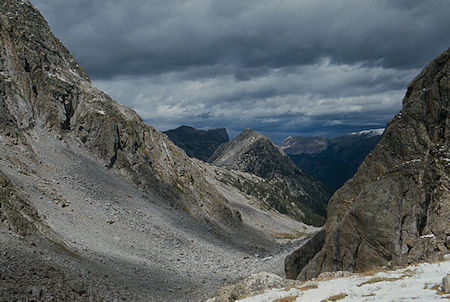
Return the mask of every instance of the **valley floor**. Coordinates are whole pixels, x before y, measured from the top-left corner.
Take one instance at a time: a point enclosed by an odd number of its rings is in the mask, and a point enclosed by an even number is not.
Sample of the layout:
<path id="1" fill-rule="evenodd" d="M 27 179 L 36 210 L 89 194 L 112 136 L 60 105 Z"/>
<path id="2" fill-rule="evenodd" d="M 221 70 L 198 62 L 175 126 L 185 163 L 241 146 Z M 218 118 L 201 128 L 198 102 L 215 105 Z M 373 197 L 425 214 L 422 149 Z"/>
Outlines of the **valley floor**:
<path id="1" fill-rule="evenodd" d="M 144 194 L 117 172 L 106 169 L 94 158 L 75 145 L 69 147 L 66 143 L 42 132 L 37 131 L 27 138 L 30 146 L 0 144 L 0 170 L 5 173 L 14 185 L 33 205 L 65 248 L 46 239 L 46 234 L 22 237 L 16 235 L 0 224 L 0 301 L 27 301 L 32 298 L 41 301 L 199 301 L 213 295 L 218 288 L 228 283 L 233 283 L 256 272 L 267 271 L 282 275 L 284 256 L 303 243 L 301 237 L 316 230 L 295 221 L 283 218 L 278 220 L 264 212 L 248 211 L 254 217 L 268 217 L 266 225 L 248 223 L 240 229 L 231 229 L 220 232 L 188 216 L 181 210 L 154 197 Z M 268 234 L 284 229 L 299 230 L 303 232 L 297 240 L 276 240 Z M 248 212 L 243 212 L 243 220 L 249 222 L 254 221 L 246 216 Z"/>

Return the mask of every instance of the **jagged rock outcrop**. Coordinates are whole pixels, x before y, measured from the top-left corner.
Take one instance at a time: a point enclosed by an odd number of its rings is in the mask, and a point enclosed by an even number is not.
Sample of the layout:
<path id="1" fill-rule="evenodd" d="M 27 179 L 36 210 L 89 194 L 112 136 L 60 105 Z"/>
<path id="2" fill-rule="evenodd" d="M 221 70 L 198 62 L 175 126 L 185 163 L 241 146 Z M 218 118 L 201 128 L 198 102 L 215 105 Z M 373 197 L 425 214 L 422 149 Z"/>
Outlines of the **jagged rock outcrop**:
<path id="1" fill-rule="evenodd" d="M 268 180 L 279 186 L 278 191 L 285 197 L 275 199 L 271 202 L 271 206 L 281 212 L 303 220 L 320 224 L 317 215 L 326 216 L 325 208 L 330 195 L 328 189 L 309 175 L 296 167 L 294 163 L 268 138 L 253 130 L 249 129 L 245 129 L 236 137 L 231 141 L 220 146 L 212 156 L 209 161 L 218 166 L 223 166 L 228 168 L 251 173 Z M 304 213 L 295 212 L 299 207 Z"/>
<path id="2" fill-rule="evenodd" d="M 430 63 L 408 86 L 402 109 L 387 126 L 384 135 L 374 150 L 364 161 L 355 176 L 333 195 L 328 206 L 328 219 L 326 225 L 326 238 L 323 248 L 301 272 L 298 278 L 305 279 L 314 277 L 323 272 L 344 270 L 351 271 L 364 271 L 376 266 L 397 265 L 438 258 L 443 254 L 448 253 L 450 234 L 450 143 L 449 97 L 450 77 L 450 50 L 447 50 Z"/>
<path id="3" fill-rule="evenodd" d="M 381 137 L 383 129 L 367 130 L 333 138 L 311 137 L 289 137 L 283 141 L 281 148 L 293 161 L 299 168 L 307 172 L 334 191 L 341 187 L 344 183 L 354 175 L 361 163 L 370 151 L 374 149 Z"/>
<path id="4" fill-rule="evenodd" d="M 212 186 L 205 181 L 198 167 L 193 164 L 181 149 L 177 147 L 164 135 L 145 123 L 134 111 L 116 103 L 107 95 L 94 87 L 83 69 L 77 63 L 67 49 L 53 36 L 47 24 L 38 11 L 34 9 L 28 1 L 16 1 L 8 0 L 1 3 L 0 42 L 0 100 L 1 134 L 15 141 L 20 140 L 21 134 L 35 127 L 42 128 L 67 141 L 74 140 L 81 143 L 107 167 L 118 171 L 138 185 L 144 192 L 164 198 L 169 202 L 177 205 L 193 216 L 220 224 L 240 224 L 239 220 L 224 197 Z"/>
<path id="5" fill-rule="evenodd" d="M 186 126 L 181 126 L 175 129 L 164 132 L 174 144 L 183 149 L 188 156 L 199 159 L 206 162 L 220 145 L 229 141 L 229 138 L 225 128 L 220 128 L 208 130 L 198 130 L 192 127 Z"/>

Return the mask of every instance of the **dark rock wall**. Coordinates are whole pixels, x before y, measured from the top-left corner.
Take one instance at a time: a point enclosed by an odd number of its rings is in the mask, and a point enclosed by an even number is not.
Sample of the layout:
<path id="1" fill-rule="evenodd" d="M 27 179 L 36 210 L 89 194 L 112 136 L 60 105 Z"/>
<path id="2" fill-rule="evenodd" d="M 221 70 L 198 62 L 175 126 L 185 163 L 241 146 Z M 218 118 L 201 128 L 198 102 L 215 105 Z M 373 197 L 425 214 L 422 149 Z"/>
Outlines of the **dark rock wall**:
<path id="1" fill-rule="evenodd" d="M 328 219 L 326 225 L 326 239 L 323 248 L 303 270 L 299 277 L 305 279 L 314 277 L 323 272 L 344 270 L 353 271 L 361 271 L 384 265 L 401 265 L 418 261 L 438 258 L 449 250 L 450 226 L 450 176 L 449 111 L 449 91 L 450 51 L 446 51 L 429 64 L 410 84 L 403 102 L 402 111 L 387 125 L 385 133 L 376 148 L 364 161 L 353 178 L 334 194 L 328 206 Z"/>

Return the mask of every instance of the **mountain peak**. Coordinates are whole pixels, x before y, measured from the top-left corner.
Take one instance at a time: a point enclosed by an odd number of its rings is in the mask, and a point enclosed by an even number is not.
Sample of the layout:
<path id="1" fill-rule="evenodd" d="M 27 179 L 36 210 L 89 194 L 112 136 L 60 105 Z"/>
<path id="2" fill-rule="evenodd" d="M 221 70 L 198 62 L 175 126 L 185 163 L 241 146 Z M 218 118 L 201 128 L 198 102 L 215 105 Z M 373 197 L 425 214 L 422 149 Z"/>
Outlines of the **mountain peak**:
<path id="1" fill-rule="evenodd" d="M 267 138 L 262 134 L 260 133 L 255 130 L 249 128 L 245 128 L 238 136 L 238 137 L 245 138 L 253 137 L 258 138 Z"/>
<path id="2" fill-rule="evenodd" d="M 328 189 L 298 168 L 294 164 L 285 153 L 268 138 L 256 131 L 251 129 L 245 129 L 231 141 L 220 146 L 211 157 L 209 161 L 215 165 L 250 173 L 269 180 L 279 182 L 281 186 L 286 186 L 292 195 L 296 195 L 296 202 L 312 209 L 319 215 L 325 216 L 325 209 L 329 194 Z"/>
<path id="3" fill-rule="evenodd" d="M 242 156 L 247 152 L 254 147 L 256 143 L 264 145 L 268 148 L 272 150 L 277 150 L 278 148 L 270 139 L 253 129 L 246 128 L 238 135 L 231 141 L 220 146 L 213 154 L 208 161 L 212 162 L 216 165 L 221 166 L 226 166 L 240 170 L 246 170 L 238 167 L 238 163 L 241 162 Z"/>

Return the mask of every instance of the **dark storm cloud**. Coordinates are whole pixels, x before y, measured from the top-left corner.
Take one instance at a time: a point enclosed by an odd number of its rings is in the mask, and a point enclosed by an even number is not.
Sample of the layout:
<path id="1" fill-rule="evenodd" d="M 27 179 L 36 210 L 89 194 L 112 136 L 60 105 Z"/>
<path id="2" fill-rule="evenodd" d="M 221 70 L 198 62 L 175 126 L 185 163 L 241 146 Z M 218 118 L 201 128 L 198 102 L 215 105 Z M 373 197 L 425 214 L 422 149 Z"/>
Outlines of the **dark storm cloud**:
<path id="1" fill-rule="evenodd" d="M 192 66 L 232 65 L 237 75 L 241 74 L 241 68 L 259 69 L 263 66 L 271 68 L 311 64 L 324 57 L 328 57 L 335 63 L 350 64 L 360 62 L 387 67 L 420 68 L 439 52 L 447 48 L 450 40 L 448 35 L 450 2 L 446 0 L 420 1 L 327 1 L 323 0 L 293 1 L 203 1 L 199 0 L 179 1 L 159 1 L 137 0 L 131 2 L 104 0 L 58 0 L 33 0 L 35 4 L 41 9 L 58 35 L 76 55 L 93 77 L 104 78 L 122 74 L 148 74 L 183 69 Z"/>
<path id="2" fill-rule="evenodd" d="M 262 131 L 279 142 L 283 136 L 301 134 L 330 136 L 372 127 L 381 128 L 400 109 L 402 97 L 409 81 L 435 56 L 449 47 L 450 0 L 417 1 L 413 0 L 344 0 L 340 1 L 318 0 L 286 0 L 280 1 L 258 0 L 229 0 L 225 1 L 195 0 L 152 1 L 148 0 L 121 1 L 117 0 L 31 0 L 48 20 L 52 29 L 86 69 L 95 83 L 120 102 L 133 108 L 146 120 L 159 129 L 164 130 L 186 124 L 199 128 L 227 127 L 234 134 L 247 127 Z"/>

